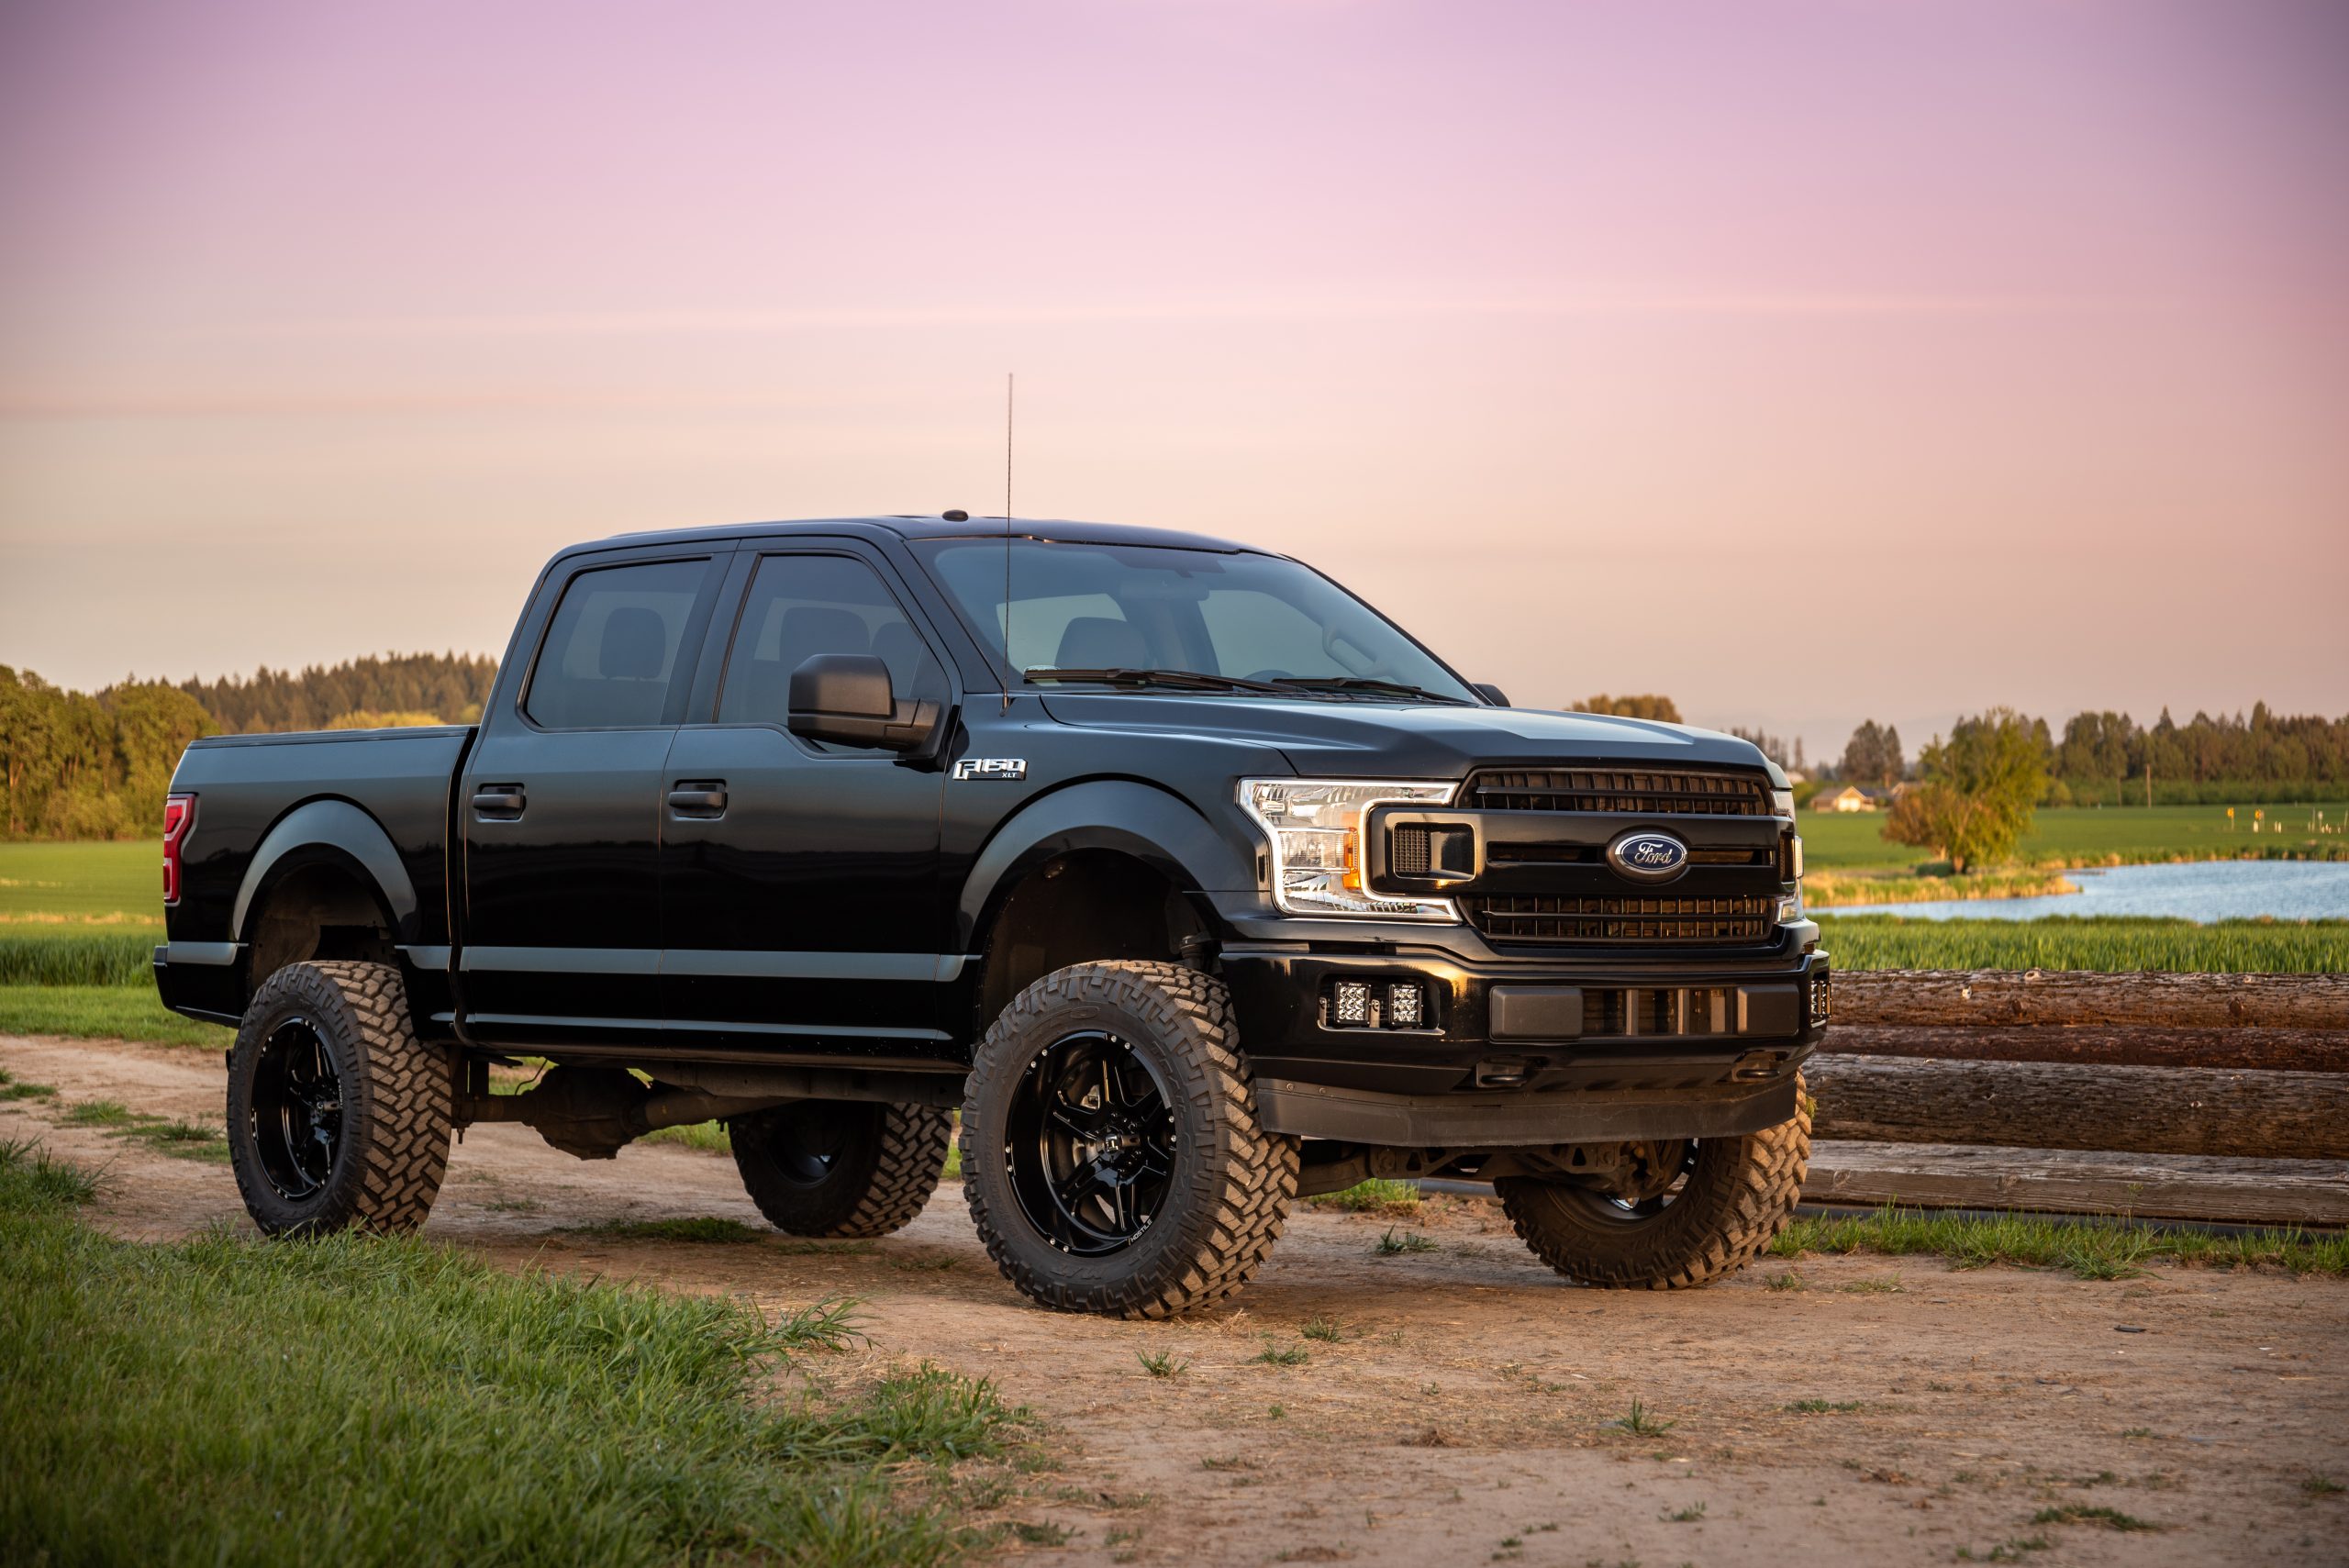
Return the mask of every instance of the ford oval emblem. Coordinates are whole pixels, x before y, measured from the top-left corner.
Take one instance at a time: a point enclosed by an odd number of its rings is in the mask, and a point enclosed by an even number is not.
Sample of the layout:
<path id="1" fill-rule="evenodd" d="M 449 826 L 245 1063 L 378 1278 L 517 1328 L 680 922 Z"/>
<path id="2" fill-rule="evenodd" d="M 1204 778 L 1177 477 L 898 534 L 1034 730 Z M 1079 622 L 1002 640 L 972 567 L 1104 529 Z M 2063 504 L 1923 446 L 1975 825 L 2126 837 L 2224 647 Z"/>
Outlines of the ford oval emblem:
<path id="1" fill-rule="evenodd" d="M 1636 882 L 1659 883 L 1674 880 L 1687 869 L 1689 851 L 1684 843 L 1670 834 L 1645 829 L 1624 834 L 1614 840 L 1607 849 L 1607 858 L 1620 874 Z"/>

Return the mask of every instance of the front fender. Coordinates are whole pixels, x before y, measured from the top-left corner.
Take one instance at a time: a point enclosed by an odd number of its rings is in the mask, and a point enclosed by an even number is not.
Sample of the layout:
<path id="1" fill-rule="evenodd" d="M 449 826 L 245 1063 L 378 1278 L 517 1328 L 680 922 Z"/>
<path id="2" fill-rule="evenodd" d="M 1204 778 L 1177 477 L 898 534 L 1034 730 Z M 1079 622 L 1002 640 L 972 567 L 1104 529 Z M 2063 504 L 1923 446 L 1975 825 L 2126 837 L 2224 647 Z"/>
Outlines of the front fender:
<path id="1" fill-rule="evenodd" d="M 408 943 L 418 940 L 418 900 L 412 882 L 389 836 L 375 819 L 349 801 L 319 798 L 298 807 L 279 820 L 262 841 L 245 873 L 232 908 L 231 929 L 238 941 L 253 940 L 250 920 L 262 893 L 281 874 L 322 859 L 354 863 L 372 882 L 392 919 L 395 941 Z"/>
<path id="2" fill-rule="evenodd" d="M 1000 826 L 978 856 L 966 878 L 957 911 L 957 938 L 963 951 L 976 951 L 977 935 L 1004 895 L 1032 869 L 1059 855 L 1087 849 L 1119 851 L 1149 864 L 1186 892 L 1238 892 L 1256 887 L 1255 854 L 1219 831 L 1190 802 L 1167 790 L 1134 780 L 1101 779 L 1069 785 L 1028 803 Z"/>

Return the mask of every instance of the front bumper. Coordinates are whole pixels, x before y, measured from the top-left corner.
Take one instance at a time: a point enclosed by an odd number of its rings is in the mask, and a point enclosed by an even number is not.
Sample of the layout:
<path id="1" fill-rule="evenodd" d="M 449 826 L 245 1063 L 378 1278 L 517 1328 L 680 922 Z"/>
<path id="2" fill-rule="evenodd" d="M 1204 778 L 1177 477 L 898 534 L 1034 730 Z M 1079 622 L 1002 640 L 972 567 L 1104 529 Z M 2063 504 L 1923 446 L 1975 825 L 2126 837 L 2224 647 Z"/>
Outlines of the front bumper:
<path id="1" fill-rule="evenodd" d="M 1395 941 L 1233 941 L 1219 954 L 1269 1130 L 1385 1145 L 1494 1147 L 1675 1137 L 1728 1136 L 1772 1126 L 1792 1115 L 1797 1073 L 1824 1036 L 1829 959 L 1813 949 L 1815 927 L 1791 926 L 1776 947 L 1736 953 L 1617 955 L 1594 951 L 1501 957 L 1479 942 Z M 1420 984 L 1432 1012 L 1422 1029 L 1333 1026 L 1326 1001 L 1338 980 Z"/>

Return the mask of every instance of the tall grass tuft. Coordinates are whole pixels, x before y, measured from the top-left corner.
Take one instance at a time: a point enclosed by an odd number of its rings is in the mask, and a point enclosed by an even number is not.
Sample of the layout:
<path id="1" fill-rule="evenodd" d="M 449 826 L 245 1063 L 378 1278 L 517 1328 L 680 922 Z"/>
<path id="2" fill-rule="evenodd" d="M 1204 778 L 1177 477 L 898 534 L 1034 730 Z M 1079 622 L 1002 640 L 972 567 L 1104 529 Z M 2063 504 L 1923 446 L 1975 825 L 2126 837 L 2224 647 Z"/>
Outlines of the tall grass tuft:
<path id="1" fill-rule="evenodd" d="M 142 933 L 65 934 L 13 937 L 0 942 L 0 984 L 68 986 L 153 986 L 152 953 L 161 940 L 160 932 Z"/>

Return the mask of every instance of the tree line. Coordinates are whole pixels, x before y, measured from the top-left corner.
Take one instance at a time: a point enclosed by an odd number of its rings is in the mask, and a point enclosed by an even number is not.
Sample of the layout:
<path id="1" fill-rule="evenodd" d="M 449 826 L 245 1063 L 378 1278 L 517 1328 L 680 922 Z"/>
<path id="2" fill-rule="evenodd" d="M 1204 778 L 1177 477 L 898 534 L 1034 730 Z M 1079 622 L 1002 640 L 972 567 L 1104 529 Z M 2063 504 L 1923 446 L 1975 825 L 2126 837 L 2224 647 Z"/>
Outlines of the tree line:
<path id="1" fill-rule="evenodd" d="M 2232 803 L 2250 793 L 2268 802 L 2332 797 L 2349 785 L 2349 717 L 2277 716 L 2264 702 L 2231 717 L 2197 712 L 2185 726 L 2176 723 L 2165 707 L 2154 726 L 2140 726 L 2125 713 L 2083 712 L 2065 721 L 2059 740 L 2046 720 L 2012 713 L 2021 739 L 2036 753 L 2042 781 L 2038 805 Z M 1904 758 L 1897 728 L 1870 720 L 1854 729 L 1839 761 L 1820 770 L 1822 777 L 1870 785 L 1888 785 L 1927 775 L 1922 752 L 1913 768 Z"/>
<path id="2" fill-rule="evenodd" d="M 178 683 L 130 680 L 91 695 L 58 688 L 31 672 L 0 666 L 0 836 L 11 840 L 145 839 L 160 832 L 162 800 L 180 755 L 193 740 L 212 734 L 475 721 L 496 669 L 493 658 L 451 654 L 373 656 L 294 673 L 262 668 L 252 676 Z"/>
<path id="3" fill-rule="evenodd" d="M 263 667 L 250 677 L 229 676 L 209 683 L 193 679 L 178 684 L 230 733 L 294 731 L 328 728 L 348 715 L 363 714 L 395 716 L 405 723 L 474 723 L 496 671 L 496 661 L 488 656 L 449 653 L 369 655 L 331 666 L 308 666 L 297 673 Z"/>

